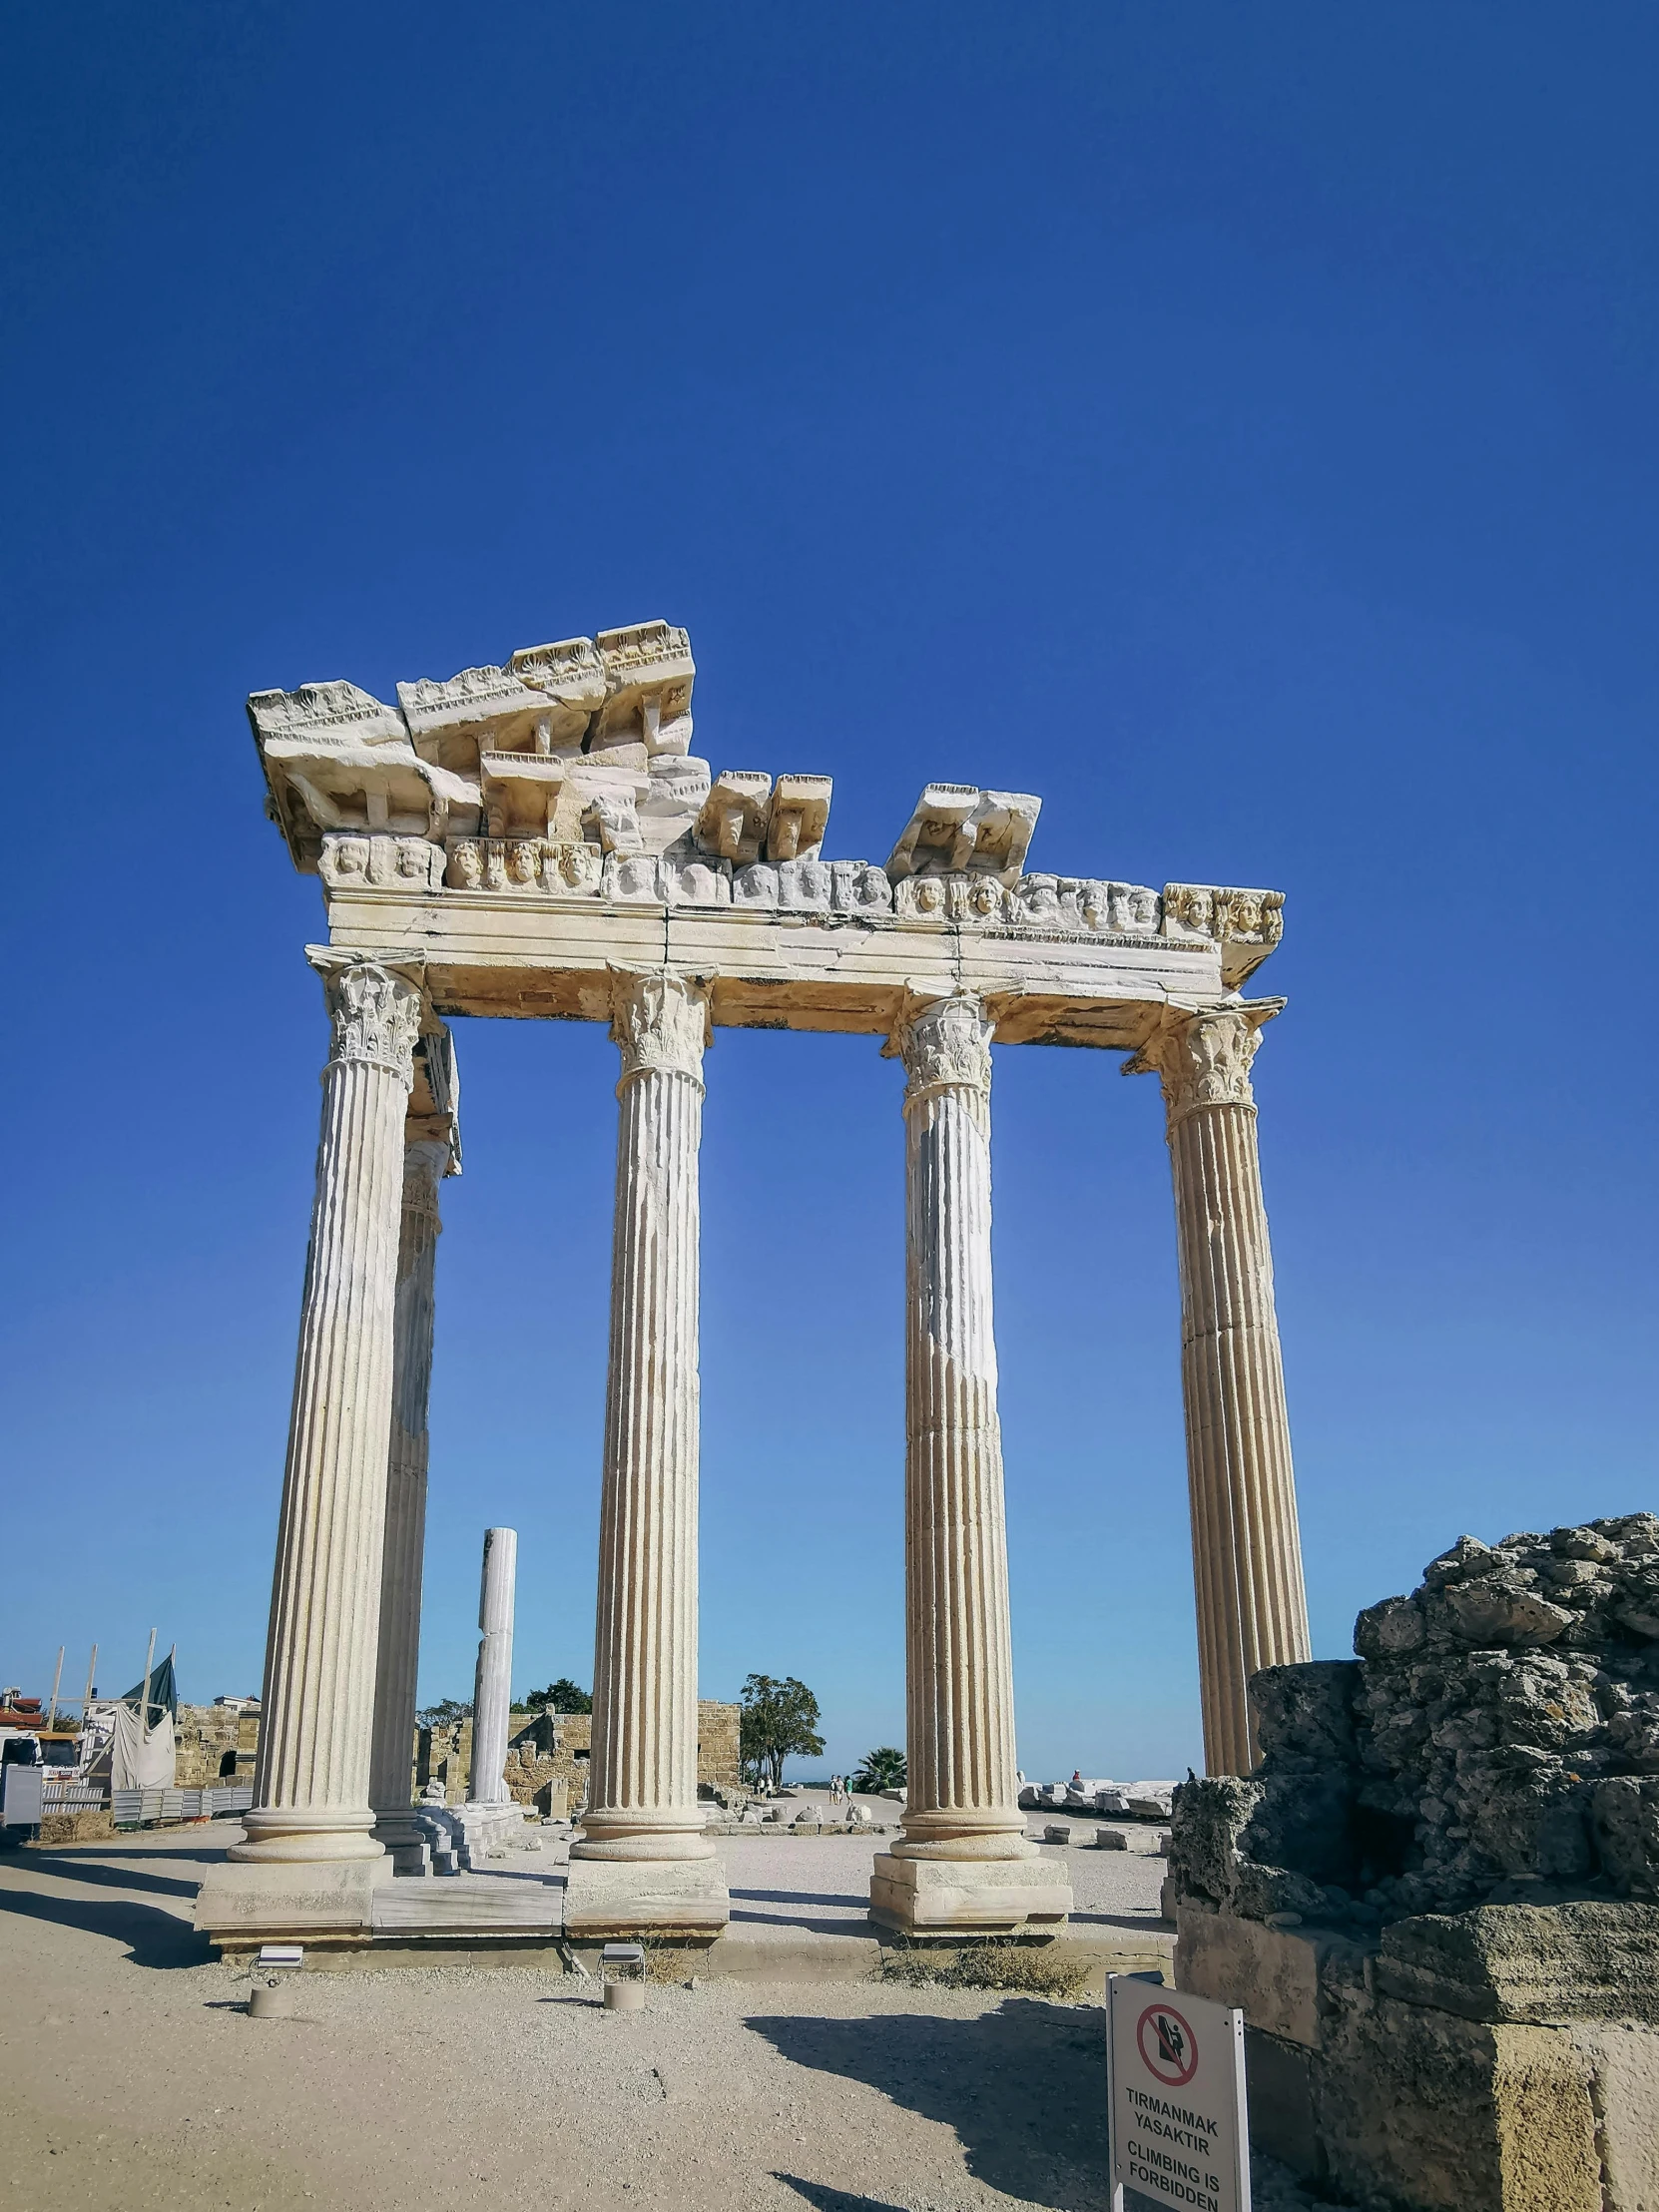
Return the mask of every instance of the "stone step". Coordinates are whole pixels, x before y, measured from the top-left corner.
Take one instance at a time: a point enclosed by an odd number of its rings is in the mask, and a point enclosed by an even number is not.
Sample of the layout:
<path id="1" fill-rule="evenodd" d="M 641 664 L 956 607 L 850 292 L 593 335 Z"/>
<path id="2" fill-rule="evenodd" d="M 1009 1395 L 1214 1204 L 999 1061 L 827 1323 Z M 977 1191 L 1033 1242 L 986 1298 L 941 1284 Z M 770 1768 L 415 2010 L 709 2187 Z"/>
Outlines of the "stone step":
<path id="1" fill-rule="evenodd" d="M 534 1876 L 461 1874 L 439 1882 L 408 1881 L 387 1883 L 374 1892 L 371 1923 L 374 1934 L 464 1932 L 538 1933 L 557 1936 L 562 1919 L 563 1885 Z"/>

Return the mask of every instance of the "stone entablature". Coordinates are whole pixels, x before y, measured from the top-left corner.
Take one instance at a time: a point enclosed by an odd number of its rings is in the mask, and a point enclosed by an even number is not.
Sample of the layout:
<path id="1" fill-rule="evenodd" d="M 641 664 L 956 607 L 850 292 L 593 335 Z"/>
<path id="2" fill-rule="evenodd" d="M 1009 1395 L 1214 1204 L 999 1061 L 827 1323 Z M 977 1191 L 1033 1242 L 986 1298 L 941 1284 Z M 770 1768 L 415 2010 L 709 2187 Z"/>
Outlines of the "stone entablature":
<path id="1" fill-rule="evenodd" d="M 701 912 L 714 924 L 695 949 L 716 972 L 754 965 L 739 917 L 861 924 L 899 937 L 963 931 L 1017 945 L 1079 942 L 1162 958 L 1130 981 L 1106 971 L 1082 983 L 1085 997 L 1237 990 L 1281 939 L 1283 894 L 1270 890 L 1171 882 L 1160 890 L 1128 880 L 1027 870 L 1026 861 L 1042 804 L 1036 796 L 939 783 L 926 786 L 885 862 L 823 857 L 832 787 L 829 776 L 712 769 L 690 753 L 693 664 L 685 633 L 659 621 L 515 653 L 506 665 L 398 687 L 395 707 L 340 681 L 255 695 L 248 705 L 276 819 L 298 867 L 322 875 L 336 936 L 368 949 L 417 929 L 431 955 L 500 937 L 486 917 L 498 903 Z M 435 1001 L 447 1011 L 507 1011 L 488 990 L 442 973 L 432 978 Z M 1007 951 L 1000 987 L 1009 992 L 1053 977 L 1040 954 L 1028 979 L 1020 950 Z M 354 909 L 356 901 L 439 904 L 442 913 L 379 918 Z M 762 1016 L 717 993 L 714 1020 L 741 1024 Z M 784 1009 L 789 1026 L 849 1026 L 809 1018 L 813 1009 Z M 899 969 L 912 950 L 904 940 L 890 948 Z M 565 947 L 557 936 L 542 951 L 550 965 Z"/>

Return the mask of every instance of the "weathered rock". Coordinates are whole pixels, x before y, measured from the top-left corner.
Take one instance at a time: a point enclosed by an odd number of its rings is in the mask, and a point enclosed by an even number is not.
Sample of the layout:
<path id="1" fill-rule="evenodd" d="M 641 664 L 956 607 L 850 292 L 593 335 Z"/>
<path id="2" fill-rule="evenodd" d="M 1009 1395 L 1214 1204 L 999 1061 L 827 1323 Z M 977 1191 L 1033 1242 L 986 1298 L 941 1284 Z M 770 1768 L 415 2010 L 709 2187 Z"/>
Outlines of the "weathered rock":
<path id="1" fill-rule="evenodd" d="M 1316 2067 L 1315 2109 L 1331 2182 L 1348 2196 L 1442 2212 L 1603 2212 L 1590 2066 L 1567 2037 L 1530 2025 L 1490 2024 L 1384 1998 L 1336 2013 L 1326 2026 L 1328 2059 Z"/>
<path id="2" fill-rule="evenodd" d="M 1252 1678 L 1249 1694 L 1257 1716 L 1258 1733 L 1264 1763 L 1271 1761 L 1282 1769 L 1291 1764 L 1319 1767 L 1335 1762 L 1350 1766 L 1356 1757 L 1353 1702 L 1363 1672 L 1359 1661 L 1326 1661 L 1265 1669 Z"/>
<path id="3" fill-rule="evenodd" d="M 1375 1971 L 1378 1988 L 1410 2004 L 1435 2007 L 1477 2020 L 1551 2022 L 1583 2018 L 1629 2017 L 1659 2026 L 1659 1907 L 1624 1901 L 1584 1901 L 1553 1907 L 1523 1905 L 1488 1907 L 1454 1916 L 1424 1916 L 1398 1922 L 1382 1934 Z"/>
<path id="4" fill-rule="evenodd" d="M 1653 1516 L 1635 1515 L 1487 1544 L 1467 1536 L 1431 1563 L 1417 1592 L 1366 1609 L 1355 1626 L 1358 1661 L 1265 1670 L 1251 1685 L 1263 1754 L 1250 1807 L 1185 1791 L 1175 1813 L 1176 1859 L 1186 1893 L 1256 1916 L 1307 1908 L 1309 1884 L 1325 1892 L 1324 1914 L 1345 1926 L 1475 1907 L 1517 1896 L 1515 1885 L 1543 1884 L 1548 1895 L 1659 1896 L 1659 1817 L 1638 1784 L 1659 1774 L 1659 1639 L 1643 1633 L 1650 1612 L 1659 1624 L 1659 1560 Z"/>
<path id="5" fill-rule="evenodd" d="M 1659 1780 L 1625 1776 L 1605 1778 L 1592 1786 L 1588 1794 L 1590 1822 L 1601 1864 L 1611 1884 L 1632 1896 L 1659 1896 Z"/>
<path id="6" fill-rule="evenodd" d="M 1246 2009 L 1253 2135 L 1322 2186 L 1395 2212 L 1648 2212 L 1659 2198 L 1659 1523 L 1643 1514 L 1485 1544 L 1466 1536 L 1429 1566 L 1419 1590 L 1368 1609 L 1356 1623 L 1356 1666 L 1272 1669 L 1252 1684 L 1264 1759 L 1248 1780 L 1192 1781 L 1176 1794 L 1170 1886 L 1178 1896 L 1177 1986 Z"/>
<path id="7" fill-rule="evenodd" d="M 1204 1899 L 1217 1906 L 1230 1906 L 1237 1887 L 1241 1862 L 1240 1840 L 1262 1800 L 1262 1784 L 1229 1775 L 1191 1779 L 1175 1791 L 1171 1875 L 1180 1897 Z"/>
<path id="8" fill-rule="evenodd" d="M 1518 1647 L 1537 1646 L 1552 1642 L 1572 1620 L 1570 1611 L 1545 1599 L 1515 1574 L 1496 1574 L 1450 1588 L 1443 1599 L 1454 1632 L 1472 1645 Z"/>
<path id="9" fill-rule="evenodd" d="M 1419 1648 L 1425 1640 L 1426 1626 L 1421 1608 L 1409 1597 L 1398 1596 L 1388 1598 L 1361 1613 L 1356 1624 L 1355 1647 L 1361 1659 L 1380 1659 L 1395 1657 Z"/>

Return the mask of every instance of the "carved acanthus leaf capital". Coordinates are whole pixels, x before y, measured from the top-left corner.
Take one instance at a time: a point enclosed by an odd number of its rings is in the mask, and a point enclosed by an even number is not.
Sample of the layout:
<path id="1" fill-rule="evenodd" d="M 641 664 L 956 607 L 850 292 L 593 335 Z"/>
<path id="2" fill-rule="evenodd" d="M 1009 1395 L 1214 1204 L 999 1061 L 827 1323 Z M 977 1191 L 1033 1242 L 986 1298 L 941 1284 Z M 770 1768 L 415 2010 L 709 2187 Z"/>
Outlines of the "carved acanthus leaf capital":
<path id="1" fill-rule="evenodd" d="M 398 972 L 367 960 L 321 965 L 333 1035 L 329 1064 L 369 1064 L 396 1075 L 406 1091 L 413 1083 L 413 1050 L 421 1028 L 422 1004 L 420 988 Z"/>
<path id="2" fill-rule="evenodd" d="M 612 1036 L 622 1054 L 622 1072 L 617 1091 L 644 1073 L 682 1074 L 702 1087 L 703 1056 L 710 1037 L 710 1012 L 706 984 L 699 978 L 667 971 L 636 971 L 612 968 Z"/>
<path id="3" fill-rule="evenodd" d="M 1225 1106 L 1256 1108 L 1249 1072 L 1259 1045 L 1261 1022 L 1278 1010 L 1278 1002 L 1257 1002 L 1249 1007 L 1234 1006 L 1185 1012 L 1169 1009 L 1162 1027 L 1124 1064 L 1124 1074 L 1154 1072 L 1160 1077 L 1171 1128 L 1199 1108 Z"/>
<path id="4" fill-rule="evenodd" d="M 905 1108 L 941 1089 L 964 1089 L 973 1092 L 981 1103 L 988 1102 L 991 1082 L 990 1045 L 994 1026 L 987 1018 L 983 1002 L 971 993 L 911 1000 L 883 1049 L 883 1055 L 900 1057 L 907 1073 Z"/>

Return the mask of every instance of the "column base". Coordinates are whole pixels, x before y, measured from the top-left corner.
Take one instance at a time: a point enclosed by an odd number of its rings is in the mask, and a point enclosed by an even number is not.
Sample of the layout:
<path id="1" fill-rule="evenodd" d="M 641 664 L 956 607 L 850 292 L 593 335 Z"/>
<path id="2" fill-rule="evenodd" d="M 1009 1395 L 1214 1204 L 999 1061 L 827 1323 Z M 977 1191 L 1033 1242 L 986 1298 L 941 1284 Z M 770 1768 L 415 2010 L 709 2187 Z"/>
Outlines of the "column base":
<path id="1" fill-rule="evenodd" d="M 275 1941 L 300 1941 L 319 1936 L 369 1936 L 373 1892 L 393 1877 L 393 1860 L 382 1852 L 371 1861 L 302 1864 L 295 1862 L 225 1863 L 202 1884 L 197 1896 L 194 1926 L 216 1943 L 240 1948 Z"/>
<path id="2" fill-rule="evenodd" d="M 1073 1896 L 1064 1864 L 1054 1859 L 987 1860 L 898 1858 L 888 1851 L 874 1857 L 870 1887 L 870 1917 L 877 1924 L 908 1936 L 978 1935 L 983 1936 L 1059 1932 L 1073 1907 Z"/>
<path id="3" fill-rule="evenodd" d="M 626 1862 L 658 1865 L 670 1862 L 706 1862 L 717 1856 L 706 1836 L 701 1806 L 676 1808 L 598 1808 L 582 1816 L 582 1833 L 572 1847 L 572 1860 Z"/>
<path id="4" fill-rule="evenodd" d="M 339 1863 L 380 1861 L 384 1848 L 372 1835 L 376 1816 L 366 1808 L 277 1807 L 254 1807 L 242 1817 L 246 1840 L 229 1848 L 231 1862 L 321 1866 Z"/>
<path id="5" fill-rule="evenodd" d="M 431 1873 L 431 1846 L 428 1834 L 421 1825 L 416 1808 L 412 1806 L 405 1810 L 376 1812 L 373 1835 L 393 1863 L 394 1874 L 398 1877 L 423 1877 Z"/>
<path id="6" fill-rule="evenodd" d="M 729 1917 L 729 1895 L 724 1870 L 714 1858 L 692 1861 L 593 1860 L 572 1858 L 568 1871 L 563 1924 L 564 1937 L 577 1942 L 649 1937 L 707 1942 L 724 1933 Z"/>

